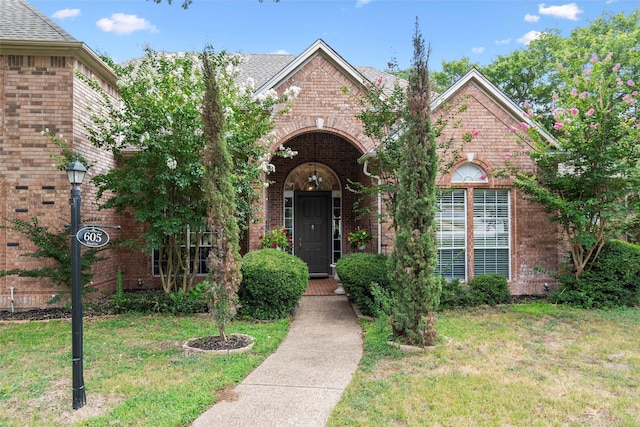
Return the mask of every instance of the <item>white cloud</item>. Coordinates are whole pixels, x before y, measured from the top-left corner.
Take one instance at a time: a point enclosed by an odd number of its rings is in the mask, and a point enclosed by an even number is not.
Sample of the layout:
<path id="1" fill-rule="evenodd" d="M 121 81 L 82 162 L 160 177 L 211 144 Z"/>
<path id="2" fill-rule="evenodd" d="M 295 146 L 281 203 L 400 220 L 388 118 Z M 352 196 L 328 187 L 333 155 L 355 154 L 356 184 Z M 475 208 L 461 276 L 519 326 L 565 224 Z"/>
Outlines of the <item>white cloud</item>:
<path id="1" fill-rule="evenodd" d="M 279 49 L 279 50 L 273 52 L 270 54 L 276 54 L 287 55 L 290 53 L 288 52 L 287 51 L 283 49 Z"/>
<path id="2" fill-rule="evenodd" d="M 70 9 L 66 9 L 58 10 L 52 14 L 52 17 L 58 19 L 63 20 L 69 18 L 73 19 L 74 18 L 81 15 L 81 13 L 80 9 Z"/>
<path id="3" fill-rule="evenodd" d="M 484 52 L 484 47 L 475 47 L 471 49 L 472 53 L 476 54 L 480 54 Z"/>
<path id="4" fill-rule="evenodd" d="M 113 13 L 110 18 L 102 18 L 96 22 L 97 27 L 106 32 L 112 32 L 119 35 L 127 35 L 139 30 L 148 30 L 151 32 L 158 32 L 157 28 L 145 19 L 137 17 L 136 15 L 128 15 L 121 13 Z"/>
<path id="5" fill-rule="evenodd" d="M 500 45 L 506 45 L 510 43 L 511 43 L 511 38 L 506 38 L 508 39 L 497 40 L 496 39 L 495 44 Z"/>
<path id="6" fill-rule="evenodd" d="M 541 32 L 535 31 L 532 30 L 523 35 L 522 37 L 517 39 L 518 42 L 525 45 L 529 45 L 532 41 L 540 37 L 542 34 Z"/>
<path id="7" fill-rule="evenodd" d="M 554 16 L 552 17 L 567 19 L 575 21 L 579 19 L 578 15 L 584 12 L 584 11 L 580 9 L 576 3 L 572 3 L 558 6 L 551 6 L 547 7 L 545 3 L 538 5 L 538 13 L 545 15 Z"/>
<path id="8" fill-rule="evenodd" d="M 539 15 L 526 14 L 524 18 L 524 20 L 525 22 L 534 23 L 539 21 L 540 17 Z"/>
<path id="9" fill-rule="evenodd" d="M 367 4 L 371 2 L 373 0 L 357 0 L 356 5 L 356 7 L 360 7 Z"/>

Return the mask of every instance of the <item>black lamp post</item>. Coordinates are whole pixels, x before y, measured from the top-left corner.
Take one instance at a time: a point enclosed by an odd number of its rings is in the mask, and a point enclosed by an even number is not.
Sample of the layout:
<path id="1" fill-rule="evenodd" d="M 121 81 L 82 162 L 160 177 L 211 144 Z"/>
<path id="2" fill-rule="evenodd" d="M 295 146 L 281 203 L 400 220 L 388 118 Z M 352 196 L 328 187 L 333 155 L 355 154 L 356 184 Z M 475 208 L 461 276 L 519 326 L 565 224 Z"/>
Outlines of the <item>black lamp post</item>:
<path id="1" fill-rule="evenodd" d="M 71 280 L 72 292 L 72 375 L 73 397 L 73 409 L 80 409 L 86 402 L 83 374 L 83 339 L 81 285 L 81 258 L 80 243 L 76 237 L 80 226 L 81 191 L 79 187 L 82 183 L 87 169 L 77 158 L 65 168 L 69 181 L 72 186 L 70 202 L 71 208 L 71 254 L 72 276 Z"/>

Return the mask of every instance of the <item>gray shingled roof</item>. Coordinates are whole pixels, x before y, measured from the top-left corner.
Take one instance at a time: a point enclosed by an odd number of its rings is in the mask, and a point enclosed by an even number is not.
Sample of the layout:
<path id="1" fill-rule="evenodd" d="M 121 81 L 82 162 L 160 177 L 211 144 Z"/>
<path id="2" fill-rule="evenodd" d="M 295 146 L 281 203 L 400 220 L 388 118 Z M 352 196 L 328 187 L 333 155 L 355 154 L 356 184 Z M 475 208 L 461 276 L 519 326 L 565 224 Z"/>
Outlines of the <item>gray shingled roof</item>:
<path id="1" fill-rule="evenodd" d="M 253 78 L 256 83 L 256 87 L 259 87 L 267 81 L 290 63 L 297 56 L 286 54 L 241 54 L 241 63 L 239 67 L 241 72 L 236 81 L 244 81 L 248 78 Z"/>
<path id="2" fill-rule="evenodd" d="M 29 40 L 62 41 L 76 42 L 79 41 L 56 24 L 25 0 L 0 0 L 0 40 Z"/>

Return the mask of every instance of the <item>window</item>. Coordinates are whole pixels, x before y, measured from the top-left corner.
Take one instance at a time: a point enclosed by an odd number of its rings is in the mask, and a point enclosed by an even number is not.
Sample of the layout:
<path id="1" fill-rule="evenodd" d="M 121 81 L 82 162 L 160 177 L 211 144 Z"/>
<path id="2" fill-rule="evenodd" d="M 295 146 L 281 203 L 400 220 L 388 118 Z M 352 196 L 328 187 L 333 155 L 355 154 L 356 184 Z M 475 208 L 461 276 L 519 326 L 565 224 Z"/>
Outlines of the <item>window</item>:
<path id="1" fill-rule="evenodd" d="M 467 233 L 466 214 L 466 190 L 454 190 L 449 193 L 442 195 L 439 200 L 439 208 L 436 214 L 438 254 L 438 264 L 436 272 L 449 279 L 456 278 L 462 280 L 466 279 L 467 254 L 466 237 Z"/>
<path id="2" fill-rule="evenodd" d="M 486 174 L 483 169 L 475 165 L 470 163 L 466 163 L 457 168 L 454 172 L 452 176 L 452 183 L 475 182 L 483 183 L 488 182 Z"/>
<path id="3" fill-rule="evenodd" d="M 510 190 L 474 189 L 458 189 L 442 192 L 438 201 L 438 211 L 436 215 L 438 258 L 437 273 L 450 280 L 454 279 L 467 280 L 468 271 L 473 276 L 492 274 L 501 274 L 510 280 Z M 471 223 L 468 227 L 467 217 Z M 473 229 L 470 234 L 467 229 Z M 472 254 L 468 249 L 473 248 Z"/>
<path id="4" fill-rule="evenodd" d="M 501 274 L 510 279 L 510 203 L 508 190 L 485 190 L 475 189 L 473 199 L 473 220 L 474 258 L 474 275 Z"/>
<path id="5" fill-rule="evenodd" d="M 190 256 L 191 262 L 190 269 L 197 268 L 197 274 L 205 274 L 208 272 L 207 263 L 207 259 L 212 246 L 211 239 L 211 232 L 207 232 L 201 233 L 200 242 L 197 255 L 196 252 L 196 244 L 197 234 L 192 232 L 188 234 L 188 243 L 190 250 Z M 154 248 L 152 258 L 153 274 L 157 276 L 160 274 L 157 261 L 159 257 L 160 251 Z M 166 255 L 163 264 L 163 269 L 166 269 L 167 262 Z"/>

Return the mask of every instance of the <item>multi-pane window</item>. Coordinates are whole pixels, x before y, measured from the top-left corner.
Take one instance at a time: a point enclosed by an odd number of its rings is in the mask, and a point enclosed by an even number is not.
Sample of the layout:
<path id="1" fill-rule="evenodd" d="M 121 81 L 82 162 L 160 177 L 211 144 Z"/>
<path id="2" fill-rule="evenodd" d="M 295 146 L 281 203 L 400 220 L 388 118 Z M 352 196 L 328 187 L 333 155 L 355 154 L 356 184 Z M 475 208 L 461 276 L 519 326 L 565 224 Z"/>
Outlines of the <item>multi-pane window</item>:
<path id="1" fill-rule="evenodd" d="M 186 245 L 181 245 L 182 250 L 188 245 L 190 252 L 190 258 L 191 262 L 190 269 L 190 273 L 195 268 L 197 268 L 197 274 L 205 274 L 208 272 L 207 263 L 207 259 L 212 246 L 211 237 L 211 232 L 197 233 L 192 232 L 188 234 Z M 160 252 L 158 249 L 154 249 L 152 258 L 153 274 L 158 276 L 160 273 L 158 263 L 158 259 L 160 256 Z M 166 272 L 167 262 L 166 258 L 162 260 L 163 268 Z M 199 246 L 197 240 L 197 239 L 200 238 Z"/>
<path id="2" fill-rule="evenodd" d="M 474 250 L 474 275 L 482 275 L 495 273 L 504 275 L 508 280 L 510 276 L 510 203 L 508 190 L 485 190 L 475 189 L 473 199 L 473 228 Z"/>
<path id="3" fill-rule="evenodd" d="M 474 188 L 469 190 L 457 189 L 444 192 L 439 196 L 438 211 L 436 215 L 438 254 L 438 264 L 435 271 L 448 279 L 466 280 L 468 272 L 474 276 L 498 273 L 510 279 L 510 201 L 509 190 L 480 189 Z M 472 214 L 469 225 L 467 219 Z M 469 248 L 473 248 L 472 254 L 469 253 Z M 467 268 L 470 261 L 472 268 Z M 470 234 L 467 229 L 473 229 Z"/>
<path id="4" fill-rule="evenodd" d="M 467 241 L 466 206 L 466 190 L 453 190 L 453 191 L 442 194 L 438 203 L 438 210 L 436 214 L 438 254 L 438 260 L 437 273 L 449 279 L 458 279 L 465 280 L 466 276 Z"/>

